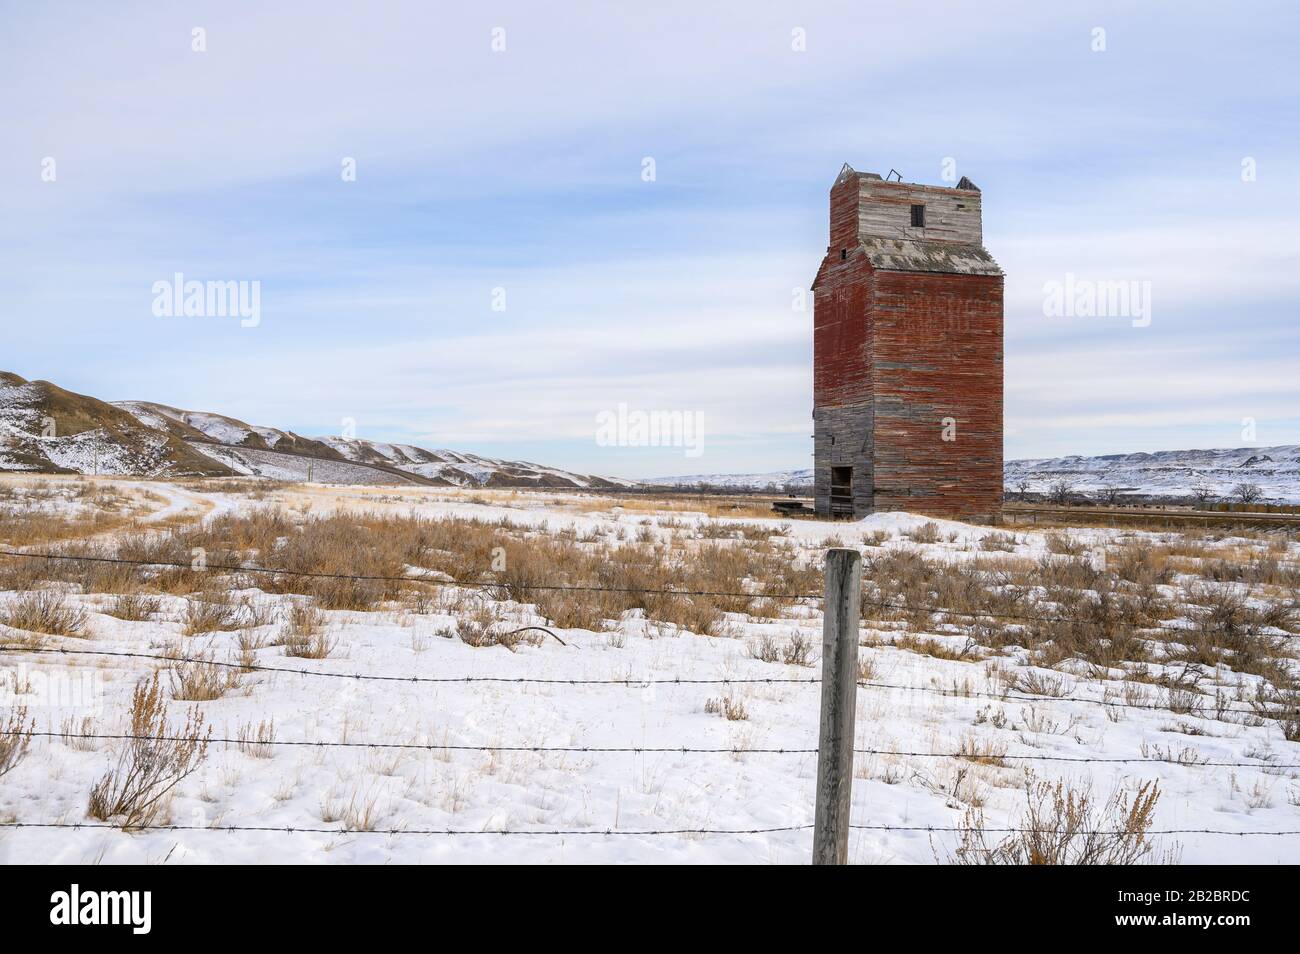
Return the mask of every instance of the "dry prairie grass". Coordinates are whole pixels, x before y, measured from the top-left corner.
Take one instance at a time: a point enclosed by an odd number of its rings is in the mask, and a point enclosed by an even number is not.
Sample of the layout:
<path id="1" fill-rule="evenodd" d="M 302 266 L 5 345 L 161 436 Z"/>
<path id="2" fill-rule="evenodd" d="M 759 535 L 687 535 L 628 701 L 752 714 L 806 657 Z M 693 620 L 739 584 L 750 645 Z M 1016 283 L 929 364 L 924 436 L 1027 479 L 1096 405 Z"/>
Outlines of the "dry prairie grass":
<path id="1" fill-rule="evenodd" d="M 321 821 L 328 824 L 341 821 L 346 829 L 352 831 L 369 831 L 375 828 L 379 818 L 378 795 L 375 791 L 363 791 L 358 787 L 352 791 L 345 801 L 342 797 L 331 793 L 322 798 L 320 813 Z"/>
<path id="2" fill-rule="evenodd" d="M 262 643 L 251 631 L 265 621 L 265 607 L 232 604 L 229 590 L 256 586 L 270 593 L 306 597 L 315 608 L 366 611 L 401 608 L 418 613 L 446 613 L 466 619 L 453 634 L 472 645 L 498 645 L 514 626 L 503 623 L 503 609 L 485 610 L 482 595 L 531 607 L 553 627 L 599 632 L 637 615 L 654 624 L 649 632 L 682 631 L 725 637 L 738 634 L 736 621 L 798 619 L 816 608 L 798 598 L 823 589 L 819 550 L 786 537 L 782 525 L 745 519 L 703 522 L 682 516 L 710 500 L 549 495 L 564 509 L 618 509 L 625 519 L 607 528 L 546 528 L 492 515 L 420 517 L 358 509 L 319 515 L 272 506 L 220 514 L 206 522 L 63 546 L 66 552 L 180 565 L 138 568 L 96 564 L 42 563 L 39 579 L 16 561 L 0 561 L 0 585 L 66 582 L 89 592 L 114 592 L 125 619 L 161 592 L 189 597 L 185 630 L 197 633 L 240 627 L 257 646 L 241 647 L 248 659 Z M 1047 535 L 1050 554 L 1038 560 L 1016 554 L 1018 535 L 995 530 L 961 551 L 933 552 L 891 541 L 882 533 L 865 542 L 863 617 L 902 631 L 903 647 L 948 658 L 1026 651 L 1031 662 L 1046 669 L 1081 662 L 1105 670 L 1170 662 L 1264 675 L 1279 692 L 1293 685 L 1278 642 L 1247 635 L 1261 626 L 1295 629 L 1295 564 L 1274 541 L 1218 540 L 1212 535 L 1130 534 L 1108 549 L 1104 563 L 1085 552 L 1079 534 L 1063 531 Z M 332 647 L 315 626 L 294 628 L 291 620 L 280 635 L 286 650 L 320 653 Z M 1187 584 L 1179 573 L 1195 569 L 1210 590 L 1235 587 L 1253 596 L 1238 608 Z M 250 565 L 283 569 L 278 575 L 188 569 L 198 552 L 210 567 Z M 938 525 L 926 522 L 910 533 L 910 542 L 939 541 Z M 755 654 L 781 663 L 788 647 L 759 645 Z M 486 503 L 518 505 L 517 492 L 490 491 Z M 678 513 L 634 522 L 625 518 L 640 509 Z M 1197 625 L 1177 632 L 1161 625 L 1174 617 L 1191 618 Z M 932 638 L 937 633 L 964 637 L 965 649 Z"/>
<path id="3" fill-rule="evenodd" d="M 21 595 L 0 610 L 0 623 L 16 629 L 38 634 L 85 638 L 89 636 L 89 615 L 84 608 L 71 602 L 64 593 L 52 590 L 38 590 Z"/>
<path id="4" fill-rule="evenodd" d="M 1160 794 L 1157 782 L 1140 783 L 1130 796 L 1118 791 L 1099 803 L 1088 788 L 1072 788 L 1061 780 L 1051 784 L 1030 777 L 1026 783 L 1027 809 L 1015 832 L 993 845 L 988 842 L 981 810 L 969 808 L 961 824 L 960 843 L 949 861 L 964 865 L 1130 865 L 1152 860 L 1160 851 L 1149 833 Z"/>
<path id="5" fill-rule="evenodd" d="M 160 611 L 161 602 L 158 597 L 136 592 L 119 594 L 113 599 L 103 611 L 107 614 L 116 618 L 129 621 L 146 621 L 151 619 Z"/>
<path id="6" fill-rule="evenodd" d="M 1044 540 L 1048 550 L 1052 553 L 1062 555 L 1077 555 L 1083 553 L 1085 549 L 1083 544 L 1065 532 L 1056 531 L 1045 534 Z"/>
<path id="7" fill-rule="evenodd" d="M 186 636 L 192 636 L 221 631 L 229 631 L 237 628 L 237 612 L 234 606 L 227 602 L 221 601 L 219 597 L 214 596 L 207 599 L 196 598 L 188 600 L 183 618 L 183 631 Z"/>
<path id="8" fill-rule="evenodd" d="M 807 635 L 796 631 L 784 642 L 779 641 L 774 635 L 766 634 L 750 642 L 748 649 L 751 657 L 767 663 L 781 663 L 786 665 L 805 666 L 811 665 L 813 653 L 813 642 Z"/>
<path id="9" fill-rule="evenodd" d="M 997 767 L 1006 767 L 1007 744 L 999 740 L 983 740 L 971 735 L 963 737 L 958 750 L 958 757 L 975 763 Z"/>
<path id="10" fill-rule="evenodd" d="M 719 714 L 729 721 L 741 721 L 748 720 L 749 714 L 747 707 L 743 699 L 731 696 L 707 698 L 704 707 L 705 712 L 711 714 Z"/>
<path id="11" fill-rule="evenodd" d="M 637 496 L 625 498 L 600 498 L 582 509 L 607 511 L 620 510 L 630 513 L 654 514 L 659 512 L 700 514 L 715 519 L 771 519 L 775 516 L 769 500 L 753 501 L 746 499 L 708 496 L 700 497 L 679 496 L 645 497 Z"/>
<path id="12" fill-rule="evenodd" d="M 1118 578 L 1132 583 L 1152 585 L 1169 583 L 1173 577 L 1174 571 L 1166 551 L 1134 544 L 1130 544 L 1111 552 L 1107 557 L 1107 566 Z"/>
<path id="13" fill-rule="evenodd" d="M 968 639 L 962 647 L 954 647 L 939 640 L 916 636 L 909 633 L 895 637 L 891 642 L 895 647 L 906 651 L 934 658 L 952 661 L 974 662 L 979 660 L 980 656 L 973 641 Z"/>
<path id="14" fill-rule="evenodd" d="M 190 653 L 185 661 L 172 662 L 168 668 L 173 698 L 180 701 L 209 701 L 221 698 L 228 692 L 237 688 L 240 683 L 240 670 L 215 664 L 215 654 L 210 650 L 201 652 Z"/>
<path id="15" fill-rule="evenodd" d="M 9 710 L 4 718 L 0 720 L 0 778 L 9 773 L 26 756 L 35 725 L 34 721 L 28 722 L 26 708 L 20 707 Z"/>
<path id="16" fill-rule="evenodd" d="M 307 603 L 295 602 L 290 609 L 289 616 L 276 641 L 284 650 L 285 656 L 319 659 L 328 657 L 336 646 L 336 641 L 327 631 L 327 621 L 325 615 L 317 608 Z"/>
<path id="17" fill-rule="evenodd" d="M 1017 546 L 1017 541 L 1014 534 L 995 532 L 991 532 L 981 537 L 979 543 L 981 550 L 992 552 L 996 551 L 1005 552 L 1014 552 Z"/>
<path id="18" fill-rule="evenodd" d="M 237 748 L 243 753 L 252 757 L 262 759 L 270 759 L 273 755 L 275 736 L 275 728 L 273 718 L 262 721 L 255 725 L 251 722 L 241 725 L 237 731 Z"/>
<path id="19" fill-rule="evenodd" d="M 915 528 L 903 531 L 903 536 L 915 543 L 922 544 L 931 544 L 938 543 L 940 539 L 939 526 L 933 522 L 927 522 Z"/>
<path id="20" fill-rule="evenodd" d="M 184 724 L 177 730 L 168 725 L 166 705 L 159 676 L 155 674 L 136 685 L 131 702 L 129 736 L 117 765 L 95 783 L 89 795 L 88 814 L 99 820 L 117 820 L 124 829 L 147 826 L 165 816 L 168 797 L 177 784 L 197 769 L 206 753 L 211 730 L 203 726 L 202 712 L 189 708 Z"/>
<path id="21" fill-rule="evenodd" d="M 148 492 L 132 492 L 113 487 L 107 483 L 83 478 L 49 478 L 34 481 L 20 478 L 17 482 L 0 482 L 0 544 L 13 548 L 51 544 L 119 531 L 133 526 L 153 509 L 147 502 L 162 499 Z M 80 513 L 61 513 L 44 504 L 72 502 L 78 505 Z"/>

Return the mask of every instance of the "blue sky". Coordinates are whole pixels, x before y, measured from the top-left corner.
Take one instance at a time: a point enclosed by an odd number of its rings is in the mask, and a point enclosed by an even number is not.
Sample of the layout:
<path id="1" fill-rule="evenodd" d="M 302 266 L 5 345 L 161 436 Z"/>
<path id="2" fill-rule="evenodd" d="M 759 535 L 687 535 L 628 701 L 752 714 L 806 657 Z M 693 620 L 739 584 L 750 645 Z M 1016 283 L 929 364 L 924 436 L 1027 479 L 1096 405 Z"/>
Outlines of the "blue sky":
<path id="1" fill-rule="evenodd" d="M 358 434 L 628 476 L 763 471 L 811 464 L 811 313 L 792 308 L 792 290 L 809 284 L 826 245 L 827 192 L 841 164 L 938 183 L 946 157 L 984 190 L 985 243 L 1006 271 L 1007 457 L 1244 445 L 1242 419 L 1254 419 L 1257 444 L 1300 443 L 1300 206 L 1298 16 L 1287 3 L 859 3 L 481 4 L 451 12 L 429 3 L 3 4 L 0 8 L 0 279 L 6 318 L 1 368 L 109 399 L 143 398 L 323 435 L 354 419 Z M 154 316 L 151 286 L 179 271 L 192 279 L 261 282 L 261 322 Z M 1082 279 L 1150 282 L 1153 320 L 1045 317 L 1042 286 L 1070 272 Z M 686 459 L 681 448 L 599 446 L 596 415 L 619 406 L 700 414 L 704 454 Z M 343 158 L 356 159 L 356 182 L 340 176 Z M 656 181 L 642 181 L 643 158 L 654 157 Z M 45 158 L 55 159 L 56 181 L 41 181 Z M 492 310 L 494 288 L 506 289 L 506 310 Z M 193 28 L 205 30 L 206 51 L 192 50 Z M 490 48 L 496 27 L 505 28 L 505 51 Z M 804 30 L 806 51 L 792 50 L 792 30 Z M 1255 181 L 1242 181 L 1242 160 L 1254 160 Z"/>

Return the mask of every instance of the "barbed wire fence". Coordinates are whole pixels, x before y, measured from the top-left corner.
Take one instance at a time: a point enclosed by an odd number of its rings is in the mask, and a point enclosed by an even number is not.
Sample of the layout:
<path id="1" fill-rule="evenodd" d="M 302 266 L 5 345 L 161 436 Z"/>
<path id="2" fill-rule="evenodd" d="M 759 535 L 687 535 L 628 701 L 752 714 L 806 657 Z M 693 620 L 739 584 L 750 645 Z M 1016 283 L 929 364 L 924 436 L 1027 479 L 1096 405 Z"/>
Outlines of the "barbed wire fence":
<path id="1" fill-rule="evenodd" d="M 212 666 L 248 672 L 282 673 L 312 678 L 418 684 L 510 683 L 561 686 L 604 686 L 634 688 L 653 686 L 821 685 L 824 702 L 829 686 L 820 677 L 662 677 L 584 678 L 462 675 L 428 676 L 385 673 L 346 672 L 217 660 L 184 654 L 3 644 L 0 652 L 65 656 L 90 656 Z M 206 743 L 243 747 L 393 750 L 444 752 L 727 755 L 823 756 L 826 747 L 825 730 L 819 747 L 512 745 L 207 737 Z M 555 836 L 756 835 L 817 830 L 817 823 L 755 828 L 666 828 L 662 829 L 586 828 L 517 829 L 359 828 L 245 825 L 129 825 L 131 831 L 228 831 L 329 834 Z M 1076 703 L 1122 709 L 1168 710 L 1168 705 L 1094 698 L 902 684 L 855 677 L 852 687 L 1033 703 Z M 500 580 L 467 580 L 373 574 L 332 573 L 241 564 L 206 563 L 201 571 L 470 588 L 508 592 L 513 585 Z M 829 594 L 529 583 L 515 587 L 524 592 L 591 592 L 698 597 L 823 601 Z M 1250 768 L 1275 771 L 1300 769 L 1300 762 L 1193 760 L 1177 756 L 1109 757 L 997 754 L 998 761 L 1115 764 L 1166 764 L 1218 768 Z M 964 609 L 863 599 L 859 592 L 860 604 L 896 612 L 1057 624 L 1075 624 L 1075 617 Z M 48 561 L 73 561 L 198 571 L 191 563 L 0 549 L 0 557 Z M 157 742 L 188 740 L 182 736 L 56 731 L 30 729 L 26 736 L 62 740 Z M 852 755 L 945 760 L 971 758 L 971 751 L 922 751 L 853 747 Z M 122 829 L 117 822 L 15 821 L 0 822 L 0 829 Z M 1192 834 L 1265 837 L 1300 835 L 1300 830 L 1235 831 L 1226 829 L 1186 828 L 1147 831 L 1149 835 Z M 1199 692 L 1212 711 L 1275 719 L 1293 717 L 1292 713 L 1270 713 L 1267 706 L 1233 707 Z M 841 831 L 964 832 L 960 826 L 914 826 L 849 823 Z M 1003 834 L 1045 833 L 1039 828 L 981 826 L 980 832 Z M 1159 626 L 1150 629 L 1177 634 L 1180 628 Z M 852 640 L 856 651 L 858 635 L 855 624 Z M 1275 634 L 1250 633 L 1275 638 Z M 1124 834 L 1101 831 L 1092 834 Z"/>
<path id="2" fill-rule="evenodd" d="M 325 671 L 245 662 L 231 662 L 198 656 L 60 647 L 34 647 L 0 643 L 0 651 L 17 653 L 130 658 L 176 663 L 197 664 L 248 672 L 284 673 L 318 678 L 424 684 L 509 683 L 549 685 L 603 685 L 639 688 L 660 685 L 720 685 L 770 684 L 821 685 L 820 677 L 635 677 L 583 678 L 516 676 L 428 676 Z M 860 687 L 926 693 L 955 698 L 986 698 L 990 700 L 1035 703 L 1075 703 L 1101 706 L 1106 708 L 1169 711 L 1169 705 L 1058 695 L 1031 695 L 1009 691 L 983 691 L 965 687 L 944 688 L 938 686 L 890 683 L 873 680 L 859 680 Z M 1206 702 L 1214 702 L 1213 710 L 1217 713 L 1230 713 L 1269 718 L 1268 709 L 1223 707 L 1213 697 L 1203 694 Z"/>
<path id="3" fill-rule="evenodd" d="M 193 564 L 179 561 L 140 560 L 79 554 L 39 553 L 0 549 L 0 556 L 33 560 L 82 562 L 150 568 L 177 569 L 193 572 L 216 571 L 314 579 L 399 583 L 428 586 L 507 591 L 513 588 L 527 592 L 611 593 L 629 595 L 663 595 L 693 597 L 803 601 L 822 601 L 825 593 L 752 590 L 707 590 L 665 587 L 618 587 L 590 584 L 515 583 L 507 580 L 473 580 L 406 575 L 336 573 L 244 564 L 205 563 L 199 570 Z M 1081 622 L 1078 616 L 1056 616 L 977 609 L 964 609 L 920 603 L 910 604 L 886 600 L 860 599 L 860 605 L 903 613 L 923 613 L 975 619 L 997 619 L 1012 622 L 1032 622 L 1066 625 Z M 1243 636 L 1279 639 L 1300 638 L 1300 634 L 1245 631 Z M 1187 632 L 1184 627 L 1152 626 L 1148 630 L 1176 634 Z"/>

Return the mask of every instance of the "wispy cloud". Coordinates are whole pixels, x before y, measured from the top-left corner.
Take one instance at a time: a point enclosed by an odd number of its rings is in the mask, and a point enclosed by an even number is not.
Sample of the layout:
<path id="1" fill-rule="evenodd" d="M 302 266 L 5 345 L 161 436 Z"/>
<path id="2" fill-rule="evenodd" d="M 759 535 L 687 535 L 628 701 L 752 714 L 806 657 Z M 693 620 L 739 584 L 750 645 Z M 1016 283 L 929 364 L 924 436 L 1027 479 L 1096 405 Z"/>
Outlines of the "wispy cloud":
<path id="1" fill-rule="evenodd" d="M 1083 11 L 1027 2 L 872 9 L 859 3 L 543 7 L 524 3 L 455 10 L 417 3 L 153 6 L 8 7 L 0 16 L 0 120 L 7 134 L 0 160 L 0 281 L 7 293 L 5 367 L 111 398 L 146 397 L 324 433 L 355 416 L 365 435 L 524 456 L 581 469 L 629 475 L 805 466 L 810 451 L 811 313 L 793 307 L 825 248 L 827 188 L 841 161 L 934 182 L 946 156 L 985 190 L 986 242 L 1007 270 L 1007 419 L 1010 456 L 1231 444 L 1234 420 L 1257 416 L 1261 442 L 1298 440 L 1300 353 L 1295 336 L 1298 75 L 1286 65 L 1297 16 L 1280 2 L 1232 19 L 1183 6 L 1100 4 Z M 178 271 L 195 278 L 262 281 L 263 322 L 253 330 L 212 319 L 156 319 L 149 311 L 151 284 Z M 699 411 L 707 428 L 704 459 L 685 461 L 667 449 L 601 448 L 591 439 L 596 413 L 617 404 Z M 1041 286 L 1069 272 L 1089 279 L 1151 282 L 1152 324 L 1044 317 Z M 206 29 L 206 53 L 190 49 L 193 28 Z M 506 52 L 490 49 L 493 27 L 505 28 Z M 1092 30 L 1106 29 L 1107 51 L 1091 51 Z M 44 158 L 57 161 L 57 182 L 41 181 Z M 791 50 L 792 30 L 805 30 L 807 52 Z M 340 177 L 343 159 L 356 159 L 356 182 Z M 656 181 L 642 181 L 643 158 L 656 160 Z"/>

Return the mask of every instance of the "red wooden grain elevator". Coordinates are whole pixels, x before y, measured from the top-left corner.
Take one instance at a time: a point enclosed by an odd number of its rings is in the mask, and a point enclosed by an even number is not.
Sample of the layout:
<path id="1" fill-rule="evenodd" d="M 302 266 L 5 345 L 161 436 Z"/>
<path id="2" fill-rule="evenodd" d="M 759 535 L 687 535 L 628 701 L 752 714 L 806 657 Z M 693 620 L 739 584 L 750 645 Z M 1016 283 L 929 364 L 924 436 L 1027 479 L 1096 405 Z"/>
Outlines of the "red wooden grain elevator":
<path id="1" fill-rule="evenodd" d="M 876 511 L 899 510 L 978 521 L 995 521 L 1001 511 L 1003 482 L 1003 272 L 982 244 L 981 191 L 965 176 L 954 188 L 885 180 L 879 174 L 858 172 L 845 164 L 830 191 L 830 244 L 814 281 L 814 487 L 816 512 L 825 516 L 862 516 Z"/>

